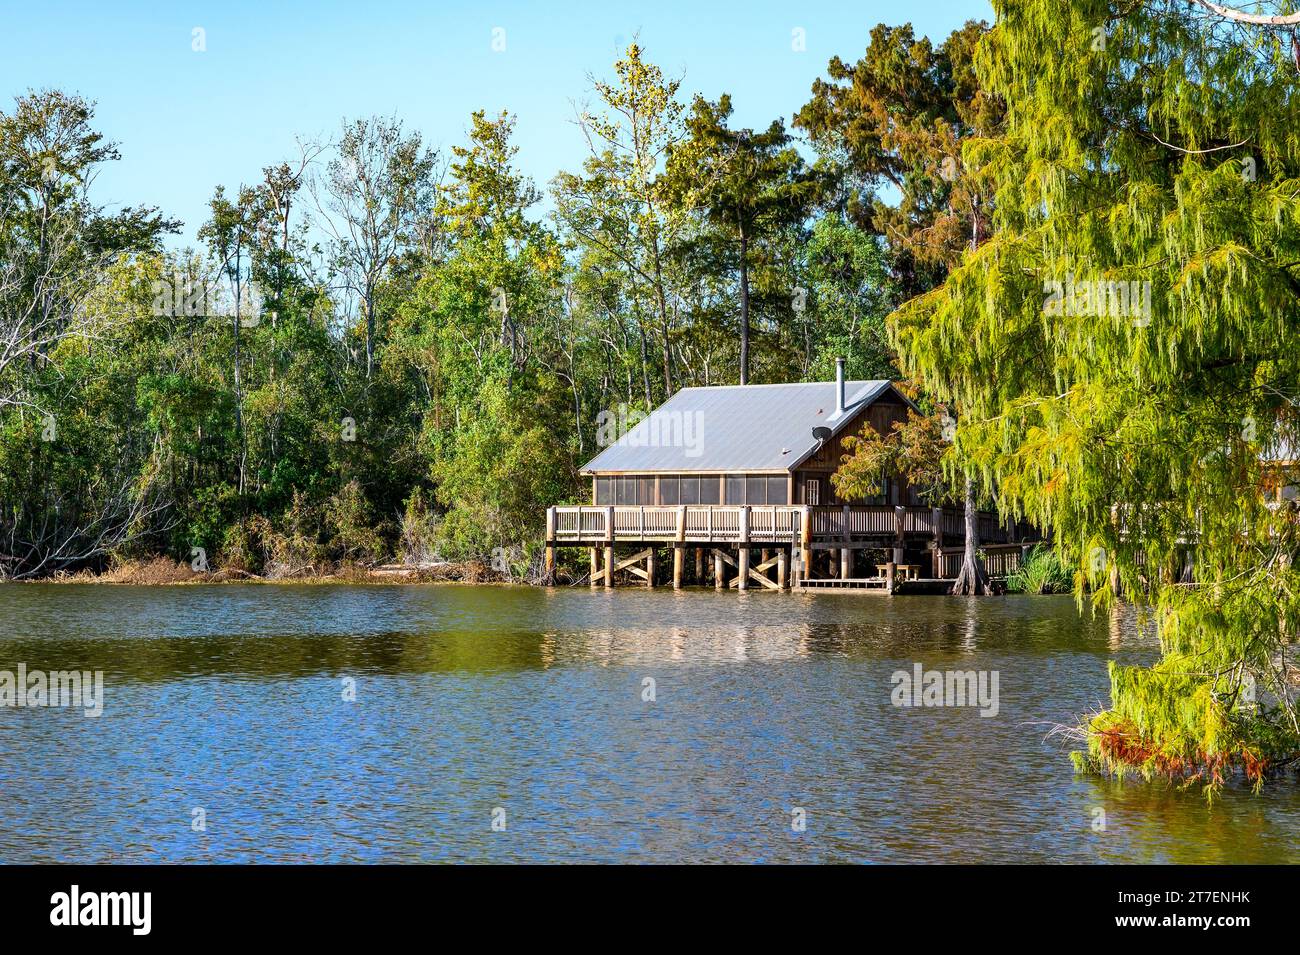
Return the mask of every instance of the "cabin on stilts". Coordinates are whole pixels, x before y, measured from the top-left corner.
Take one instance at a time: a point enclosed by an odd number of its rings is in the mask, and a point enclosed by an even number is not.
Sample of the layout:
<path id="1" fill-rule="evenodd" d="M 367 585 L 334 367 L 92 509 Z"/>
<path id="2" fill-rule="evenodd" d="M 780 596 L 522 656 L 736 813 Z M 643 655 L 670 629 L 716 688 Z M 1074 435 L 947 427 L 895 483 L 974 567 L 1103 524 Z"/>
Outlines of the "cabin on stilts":
<path id="1" fill-rule="evenodd" d="M 940 591 L 960 570 L 965 527 L 962 509 L 928 507 L 904 480 L 886 480 L 876 498 L 843 501 L 830 481 L 844 454 L 843 437 L 860 432 L 865 424 L 884 434 L 913 404 L 889 380 L 845 381 L 842 359 L 834 382 L 684 388 L 606 446 L 581 470 L 592 482 L 591 505 L 549 507 L 546 518 L 546 570 L 553 572 L 557 547 L 589 548 L 592 586 L 611 587 L 619 577 L 652 587 L 663 580 L 677 589 L 688 583 L 734 589 L 895 591 Z M 1026 525 L 1001 522 L 994 513 L 979 513 L 979 538 L 987 572 L 994 578 L 1010 575 L 1037 535 Z"/>

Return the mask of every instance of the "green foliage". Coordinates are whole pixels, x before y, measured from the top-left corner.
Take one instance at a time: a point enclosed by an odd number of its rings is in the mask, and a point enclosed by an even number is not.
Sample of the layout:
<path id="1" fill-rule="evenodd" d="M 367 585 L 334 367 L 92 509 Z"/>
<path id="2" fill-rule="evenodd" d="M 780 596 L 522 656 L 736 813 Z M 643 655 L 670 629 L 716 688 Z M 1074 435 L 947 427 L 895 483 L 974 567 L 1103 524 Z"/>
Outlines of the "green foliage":
<path id="1" fill-rule="evenodd" d="M 1060 594 L 1072 592 L 1074 584 L 1074 574 L 1072 568 L 1065 563 L 1054 548 L 1046 544 L 1040 544 L 1033 547 L 1016 572 L 1007 579 L 1006 584 L 1008 592 L 1032 594 Z"/>
<path id="2" fill-rule="evenodd" d="M 1088 726 L 1091 753 L 1104 744 L 1102 768 L 1159 768 L 1217 785 L 1229 764 L 1257 774 L 1284 754 L 1300 753 L 1296 718 L 1278 675 L 1280 656 L 1300 615 L 1295 564 L 1298 525 L 1289 510 L 1267 508 L 1261 493 L 1267 448 L 1295 441 L 1300 354 L 1291 328 L 1300 308 L 1295 274 L 1300 163 L 1294 131 L 1298 116 L 1290 36 L 1263 30 L 1228 30 L 1221 19 L 1181 3 L 1146 0 L 1117 14 L 1100 2 L 1047 3 L 998 3 L 999 22 L 976 53 L 980 82 L 1007 105 L 1005 136 L 972 136 L 962 152 L 973 190 L 993 193 L 993 235 L 955 267 L 942 287 L 904 303 L 891 322 L 905 369 L 936 396 L 963 409 L 957 449 L 1009 509 L 1053 530 L 1059 551 L 1096 606 L 1112 601 L 1111 577 L 1125 595 L 1148 604 L 1166 654 L 1157 668 L 1114 675 L 1112 709 Z M 1230 717 L 1220 700 L 1252 679 L 1271 692 L 1283 737 Z M 1182 580 L 1183 554 L 1195 541 L 1194 586 Z M 1095 282 L 1138 284 L 1124 299 Z"/>
<path id="3" fill-rule="evenodd" d="M 881 493 L 884 480 L 901 478 L 917 489 L 921 497 L 937 505 L 953 497 L 952 490 L 945 481 L 942 461 L 948 447 L 939 418 L 933 415 L 923 415 L 909 408 L 906 420 L 894 421 L 889 432 L 880 435 L 868 421 L 858 435 L 846 435 L 842 443 L 847 452 L 830 478 L 840 498 L 851 500 L 868 498 Z"/>

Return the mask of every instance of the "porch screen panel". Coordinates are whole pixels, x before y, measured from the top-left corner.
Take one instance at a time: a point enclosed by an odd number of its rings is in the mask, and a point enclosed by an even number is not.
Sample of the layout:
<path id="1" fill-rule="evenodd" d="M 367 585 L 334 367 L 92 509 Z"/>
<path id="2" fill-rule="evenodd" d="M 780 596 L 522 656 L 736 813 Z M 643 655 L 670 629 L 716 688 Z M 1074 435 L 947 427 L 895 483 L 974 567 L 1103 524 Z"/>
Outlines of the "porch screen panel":
<path id="1" fill-rule="evenodd" d="M 784 476 L 769 476 L 767 479 L 767 504 L 788 504 L 787 485 L 787 478 Z"/>
<path id="2" fill-rule="evenodd" d="M 708 504 L 715 505 L 720 503 L 720 477 L 717 475 L 707 475 L 700 478 L 700 504 Z"/>

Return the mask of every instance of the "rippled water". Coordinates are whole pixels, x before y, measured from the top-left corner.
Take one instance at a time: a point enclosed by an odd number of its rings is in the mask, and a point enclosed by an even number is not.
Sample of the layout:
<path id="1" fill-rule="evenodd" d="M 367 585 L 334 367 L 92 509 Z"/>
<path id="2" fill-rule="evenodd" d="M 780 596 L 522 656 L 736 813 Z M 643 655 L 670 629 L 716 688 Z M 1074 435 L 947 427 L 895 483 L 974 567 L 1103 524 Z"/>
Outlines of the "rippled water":
<path id="1" fill-rule="evenodd" d="M 1064 745 L 1046 732 L 1105 700 L 1107 660 L 1150 661 L 1156 648 L 1124 618 L 1081 619 L 1069 598 L 960 598 L 561 590 L 485 587 L 220 586 L 144 587 L 11 585 L 0 589 L 0 668 L 105 670 L 105 710 L 97 720 L 70 709 L 0 708 L 0 858 L 4 861 L 422 861 L 1300 862 L 1300 787 L 1281 781 L 1257 796 L 1232 788 L 1212 807 L 1197 793 L 1074 775 Z M 901 708 L 890 705 L 891 674 L 919 662 L 928 669 L 997 670 L 1000 712 L 985 719 L 974 708 Z M 205 812 L 206 830 L 193 831 L 194 809 Z M 791 828 L 795 808 L 804 811 L 806 830 Z M 504 809 L 505 832 L 491 829 L 497 808 Z M 646 677 L 654 680 L 655 701 L 643 701 Z M 343 700 L 348 680 L 355 681 L 356 702 Z"/>

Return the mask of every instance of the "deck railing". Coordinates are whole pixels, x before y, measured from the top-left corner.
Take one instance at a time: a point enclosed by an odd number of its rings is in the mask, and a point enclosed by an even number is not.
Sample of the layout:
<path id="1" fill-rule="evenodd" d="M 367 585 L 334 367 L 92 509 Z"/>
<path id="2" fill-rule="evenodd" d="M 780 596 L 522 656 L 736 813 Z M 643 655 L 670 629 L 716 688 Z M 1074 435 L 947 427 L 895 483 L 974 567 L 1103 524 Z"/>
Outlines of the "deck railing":
<path id="1" fill-rule="evenodd" d="M 805 519 L 809 524 L 809 540 L 824 541 L 895 536 L 901 520 L 904 535 L 935 535 L 936 511 L 927 507 L 896 507 L 888 505 L 842 506 L 759 505 L 585 505 L 553 507 L 553 540 L 558 543 L 598 543 L 609 540 L 709 542 L 735 542 L 744 536 L 743 521 L 748 520 L 748 540 L 758 542 L 798 542 Z M 1014 529 L 1020 537 L 1030 536 L 1028 527 L 1008 528 L 993 513 L 979 513 L 980 541 L 995 544 L 1008 541 Z M 960 538 L 964 533 L 964 515 L 960 509 L 949 508 L 938 511 L 937 518 L 945 535 Z M 612 516 L 613 534 L 608 533 Z"/>
<path id="2" fill-rule="evenodd" d="M 1021 568 L 1023 545 L 1017 544 L 982 544 L 979 548 L 980 560 L 988 576 L 992 578 L 1005 579 L 1013 575 Z M 939 577 L 947 579 L 954 579 L 960 571 L 964 555 L 963 548 L 944 548 L 940 554 Z"/>
<path id="3" fill-rule="evenodd" d="M 750 541 L 795 542 L 799 540 L 804 508 L 778 505 L 750 505 L 746 516 L 744 506 L 700 505 L 662 505 L 626 506 L 562 506 L 554 508 L 554 541 L 561 543 L 597 543 L 611 539 L 609 525 L 612 516 L 614 540 L 713 542 L 740 541 L 744 535 L 744 522 L 748 520 L 748 537 Z"/>

